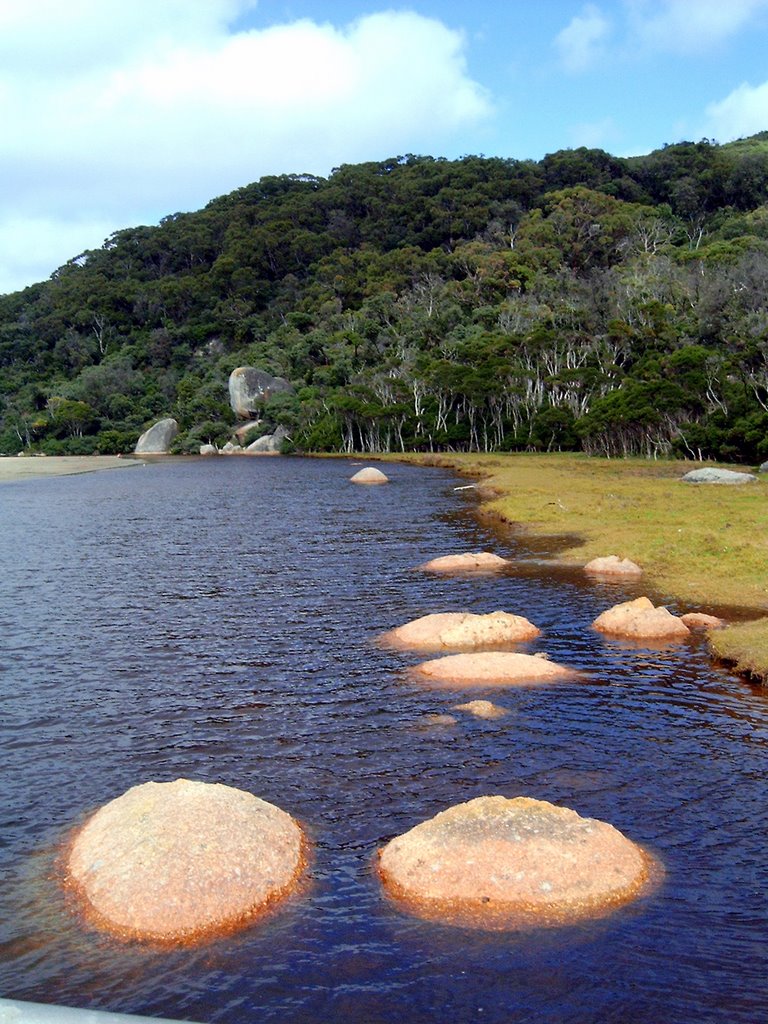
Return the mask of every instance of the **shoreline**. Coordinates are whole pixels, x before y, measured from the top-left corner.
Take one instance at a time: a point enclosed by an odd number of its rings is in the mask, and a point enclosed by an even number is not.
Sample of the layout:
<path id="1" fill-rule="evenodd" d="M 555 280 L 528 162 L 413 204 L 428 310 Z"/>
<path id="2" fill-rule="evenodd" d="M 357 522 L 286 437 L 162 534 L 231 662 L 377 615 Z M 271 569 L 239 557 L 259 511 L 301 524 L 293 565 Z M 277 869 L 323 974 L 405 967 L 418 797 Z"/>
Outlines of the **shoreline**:
<path id="1" fill-rule="evenodd" d="M 128 456 L 108 456 L 93 455 L 89 456 L 0 456 L 0 484 L 17 482 L 48 477 L 74 475 L 116 469 L 131 468 L 147 464 L 141 459 Z"/>

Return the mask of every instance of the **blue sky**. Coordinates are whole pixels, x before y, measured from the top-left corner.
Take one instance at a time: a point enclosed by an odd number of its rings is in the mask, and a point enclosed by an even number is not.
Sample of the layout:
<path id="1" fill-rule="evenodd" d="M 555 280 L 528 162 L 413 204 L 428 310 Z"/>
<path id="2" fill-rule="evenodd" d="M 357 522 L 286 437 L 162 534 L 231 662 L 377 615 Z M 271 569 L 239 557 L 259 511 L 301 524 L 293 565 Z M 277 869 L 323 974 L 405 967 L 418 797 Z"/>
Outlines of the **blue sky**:
<path id="1" fill-rule="evenodd" d="M 0 294 L 46 278 L 61 264 L 125 226 L 156 223 L 166 213 L 199 208 L 215 196 L 268 174 L 310 171 L 325 176 L 336 165 L 412 152 L 452 158 L 470 153 L 537 159 L 560 148 L 596 145 L 618 155 L 640 154 L 681 139 L 714 138 L 722 142 L 768 128 L 768 0 L 465 0 L 413 0 L 405 4 L 372 0 L 77 0 L 0 0 L 0 168 Z"/>

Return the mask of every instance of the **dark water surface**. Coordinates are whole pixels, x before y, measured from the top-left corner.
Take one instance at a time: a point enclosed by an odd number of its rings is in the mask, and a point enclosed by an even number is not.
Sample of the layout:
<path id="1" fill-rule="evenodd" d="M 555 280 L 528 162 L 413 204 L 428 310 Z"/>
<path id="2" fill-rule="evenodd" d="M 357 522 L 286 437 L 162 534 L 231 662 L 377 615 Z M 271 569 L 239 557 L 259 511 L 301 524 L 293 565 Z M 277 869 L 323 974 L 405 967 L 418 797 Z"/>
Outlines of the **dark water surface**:
<path id="1" fill-rule="evenodd" d="M 749 1024 L 768 1019 L 768 697 L 710 663 L 700 640 L 655 651 L 613 643 L 590 631 L 589 623 L 604 607 L 641 592 L 634 585 L 585 583 L 578 572 L 548 569 L 483 580 L 445 580 L 410 572 L 413 565 L 440 554 L 487 547 L 512 556 L 526 554 L 514 539 L 499 540 L 471 517 L 471 500 L 444 471 L 389 466 L 390 487 L 350 486 L 350 463 L 293 459 L 217 459 L 4 485 L 0 489 L 0 655 L 2 782 L 0 845 L 0 996 L 210 1022 L 485 1022 Z M 136 783 L 181 777 L 223 782 L 277 803 L 306 824 L 315 844 L 309 891 L 251 929 L 200 947 L 166 951 L 117 941 L 84 928 L 65 903 L 52 876 L 55 851 L 71 826 Z M 490 793 L 547 799 L 609 822 L 660 856 L 667 872 L 658 892 L 602 921 L 535 933 L 486 934 L 411 919 L 383 899 L 370 862 L 378 845 L 451 804 Z M 455 726 L 429 726 L 425 716 L 450 709 L 464 694 L 418 689 L 401 674 L 417 657 L 374 649 L 373 635 L 429 611 L 500 609 L 526 615 L 545 631 L 532 648 L 589 673 L 588 679 L 544 688 L 475 693 L 509 707 L 509 717 L 489 723 L 461 716 Z"/>

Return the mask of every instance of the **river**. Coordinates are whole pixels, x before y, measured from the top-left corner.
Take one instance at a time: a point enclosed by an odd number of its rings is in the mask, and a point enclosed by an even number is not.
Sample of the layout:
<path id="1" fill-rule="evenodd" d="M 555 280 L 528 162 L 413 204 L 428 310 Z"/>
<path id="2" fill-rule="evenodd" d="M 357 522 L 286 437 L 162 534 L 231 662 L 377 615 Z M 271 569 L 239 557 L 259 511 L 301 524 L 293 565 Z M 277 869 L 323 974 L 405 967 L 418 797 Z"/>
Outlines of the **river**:
<path id="1" fill-rule="evenodd" d="M 355 467 L 336 459 L 184 459 L 132 470 L 5 484 L 0 489 L 0 652 L 2 787 L 0 842 L 0 996 L 205 1022 L 280 1024 L 425 1024 L 438 1021 L 567 1024 L 754 1024 L 768 1013 L 768 695 L 711 663 L 700 638 L 658 650 L 609 641 L 588 628 L 600 610 L 643 591 L 640 584 L 587 582 L 579 571 L 539 565 L 523 537 L 495 534 L 473 516 L 473 497 L 447 471 L 391 465 L 388 487 L 357 487 L 347 482 Z M 304 824 L 314 844 L 309 882 L 303 894 L 244 932 L 195 947 L 166 950 L 115 940 L 85 927 L 61 894 L 55 857 L 70 830 L 101 805 L 138 783 L 181 777 L 220 782 L 248 790 L 284 808 Z M 404 914 L 383 897 L 371 862 L 385 841 L 454 803 L 493 792 L 549 800 L 611 823 L 658 856 L 666 872 L 661 888 L 603 920 L 538 932 L 486 933 L 430 923 Z M 418 687 L 403 672 L 418 656 L 376 649 L 374 635 L 430 611 L 499 609 L 525 615 L 544 630 L 530 647 L 587 674 L 556 686 L 476 693 L 510 709 L 507 717 L 489 723 L 455 712 L 456 725 L 431 725 L 430 714 L 449 711 L 463 694 Z M 522 561 L 500 578 L 450 581 L 411 571 L 435 555 L 486 548 Z"/>

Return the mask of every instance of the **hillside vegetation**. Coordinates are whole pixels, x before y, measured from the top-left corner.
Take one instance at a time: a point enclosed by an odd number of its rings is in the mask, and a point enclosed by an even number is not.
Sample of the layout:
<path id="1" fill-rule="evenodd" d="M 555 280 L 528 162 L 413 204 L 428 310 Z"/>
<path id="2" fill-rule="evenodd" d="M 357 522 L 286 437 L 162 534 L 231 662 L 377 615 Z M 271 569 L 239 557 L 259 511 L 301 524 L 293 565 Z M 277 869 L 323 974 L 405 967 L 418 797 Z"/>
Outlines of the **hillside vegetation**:
<path id="1" fill-rule="evenodd" d="M 129 227 L 61 267 L 50 280 L 0 299 L 0 451 L 36 450 L 74 454 L 131 450 L 140 432 L 155 419 L 172 414 L 180 423 L 179 450 L 196 451 L 202 441 L 225 442 L 235 427 L 226 392 L 229 373 L 239 365 L 253 365 L 290 380 L 296 393 L 276 395 L 262 411 L 266 426 L 286 425 L 295 448 L 310 451 L 404 451 L 578 450 L 602 455 L 665 455 L 754 463 L 768 456 L 768 132 L 732 144 L 680 143 L 638 158 L 618 159 L 600 150 L 562 150 L 537 162 L 472 156 L 455 161 L 414 156 L 338 168 L 326 179 L 305 175 L 270 176 L 213 201 L 198 212 L 168 216 L 157 227 Z"/>

